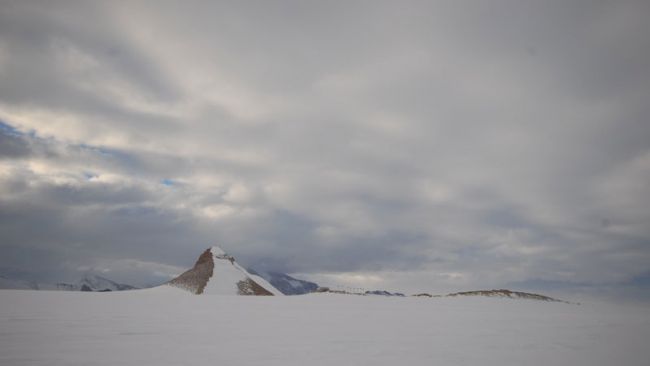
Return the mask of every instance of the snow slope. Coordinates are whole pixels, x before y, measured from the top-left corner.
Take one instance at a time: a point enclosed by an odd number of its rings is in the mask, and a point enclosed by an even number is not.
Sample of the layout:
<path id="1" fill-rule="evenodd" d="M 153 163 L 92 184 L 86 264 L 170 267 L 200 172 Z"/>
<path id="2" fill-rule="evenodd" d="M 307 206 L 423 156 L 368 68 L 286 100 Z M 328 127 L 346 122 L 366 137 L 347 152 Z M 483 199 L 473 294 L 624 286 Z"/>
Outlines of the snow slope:
<path id="1" fill-rule="evenodd" d="M 221 248 L 214 246 L 205 251 L 198 259 L 194 267 L 162 286 L 171 286 L 181 288 L 195 294 L 241 295 L 284 295 L 264 279 L 256 275 L 251 274 L 237 263 L 233 257 L 225 253 Z"/>
<path id="2" fill-rule="evenodd" d="M 650 358 L 650 308 L 593 304 L 576 305 L 519 299 L 472 297 L 428 298 L 312 294 L 301 296 L 187 296 L 188 292 L 169 286 L 155 289 L 100 293 L 6 290 L 0 291 L 0 366 L 133 365 L 283 365 L 498 365 L 645 366 Z"/>

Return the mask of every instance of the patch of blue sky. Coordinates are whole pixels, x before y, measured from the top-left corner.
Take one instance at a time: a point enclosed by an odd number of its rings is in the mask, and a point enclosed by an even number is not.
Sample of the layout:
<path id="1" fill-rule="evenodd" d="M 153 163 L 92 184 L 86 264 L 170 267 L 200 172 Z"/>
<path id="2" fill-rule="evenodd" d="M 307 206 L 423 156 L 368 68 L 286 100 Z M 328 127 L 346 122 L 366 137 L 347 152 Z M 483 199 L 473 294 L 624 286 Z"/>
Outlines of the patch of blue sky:
<path id="1" fill-rule="evenodd" d="M 21 136 L 26 135 L 14 127 L 2 120 L 0 120 L 0 132 L 6 134 L 6 135 Z"/>

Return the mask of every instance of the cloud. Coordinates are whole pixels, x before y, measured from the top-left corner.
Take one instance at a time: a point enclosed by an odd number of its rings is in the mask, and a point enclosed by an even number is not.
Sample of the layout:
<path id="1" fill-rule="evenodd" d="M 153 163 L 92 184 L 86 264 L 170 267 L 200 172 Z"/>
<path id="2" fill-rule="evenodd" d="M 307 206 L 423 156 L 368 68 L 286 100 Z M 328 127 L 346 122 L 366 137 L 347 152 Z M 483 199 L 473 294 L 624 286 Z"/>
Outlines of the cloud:
<path id="1" fill-rule="evenodd" d="M 41 272 L 41 276 L 75 276 L 74 267 L 126 268 L 119 263 L 152 263 L 173 268 L 190 266 L 201 249 L 218 242 L 245 264 L 291 272 L 310 273 L 334 280 L 366 278 L 383 279 L 372 284 L 428 290 L 453 286 L 468 288 L 532 281 L 567 282 L 604 286 L 629 282 L 649 271 L 648 161 L 650 134 L 646 121 L 650 58 L 645 1 L 626 1 L 609 4 L 545 2 L 477 2 L 313 4 L 264 3 L 252 4 L 148 2 L 45 5 L 38 2 L 2 6 L 0 17 L 0 249 L 8 254 L 0 267 Z M 145 270 L 129 275 L 137 281 Z"/>

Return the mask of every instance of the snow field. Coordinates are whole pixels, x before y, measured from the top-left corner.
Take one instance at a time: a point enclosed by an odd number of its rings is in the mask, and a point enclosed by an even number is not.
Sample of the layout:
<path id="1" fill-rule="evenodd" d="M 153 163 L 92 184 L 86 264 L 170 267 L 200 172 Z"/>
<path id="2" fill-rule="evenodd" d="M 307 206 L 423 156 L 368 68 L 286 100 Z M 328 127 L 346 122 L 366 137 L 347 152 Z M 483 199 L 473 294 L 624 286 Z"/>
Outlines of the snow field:
<path id="1" fill-rule="evenodd" d="M 534 301 L 490 298 L 389 298 L 378 296 L 351 296 L 330 294 L 272 297 L 206 295 L 196 296 L 174 288 L 105 293 L 0 290 L 0 366 L 77 365 L 394 365 L 412 364 L 435 365 L 646 365 L 650 357 L 650 308 L 597 304 L 575 305 Z"/>

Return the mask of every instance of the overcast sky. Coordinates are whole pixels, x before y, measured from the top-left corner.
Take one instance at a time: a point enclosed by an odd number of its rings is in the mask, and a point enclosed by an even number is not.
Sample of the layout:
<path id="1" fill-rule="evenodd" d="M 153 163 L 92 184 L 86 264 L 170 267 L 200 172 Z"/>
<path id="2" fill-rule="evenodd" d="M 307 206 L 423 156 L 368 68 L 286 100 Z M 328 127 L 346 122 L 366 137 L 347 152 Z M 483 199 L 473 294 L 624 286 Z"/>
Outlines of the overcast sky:
<path id="1" fill-rule="evenodd" d="M 644 1 L 512 1 L 224 2 L 112 1 L 108 2 L 2 1 L 0 8 L 0 274 L 46 281 L 73 280 L 88 272 L 139 285 L 163 281 L 189 267 L 203 249 L 217 243 L 246 266 L 297 274 L 323 283 L 394 290 L 438 292 L 507 286 L 528 289 L 606 292 L 624 288 L 628 297 L 648 296 L 650 285 L 650 2 Z"/>

